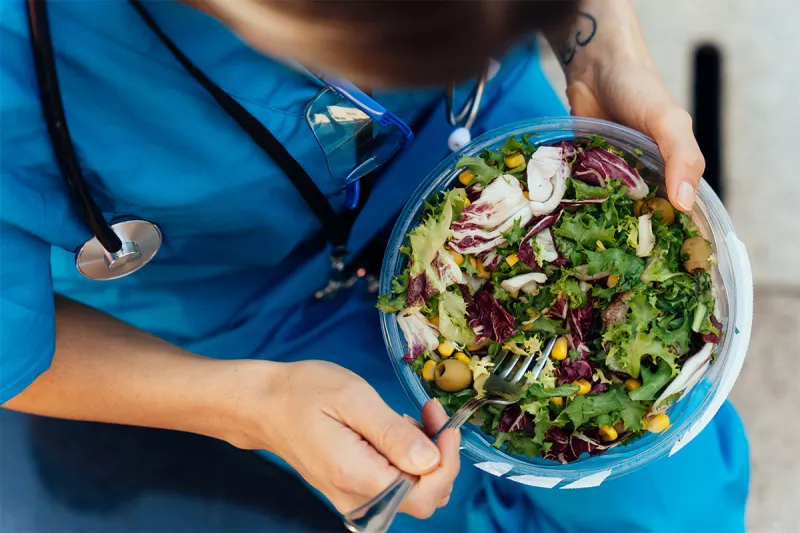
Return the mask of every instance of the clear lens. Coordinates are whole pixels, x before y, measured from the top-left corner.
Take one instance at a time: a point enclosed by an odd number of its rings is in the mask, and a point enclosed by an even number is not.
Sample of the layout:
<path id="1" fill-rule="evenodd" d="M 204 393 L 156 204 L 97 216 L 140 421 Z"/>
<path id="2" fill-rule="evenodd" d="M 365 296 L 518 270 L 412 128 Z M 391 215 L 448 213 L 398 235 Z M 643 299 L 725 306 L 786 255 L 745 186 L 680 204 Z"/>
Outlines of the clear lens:
<path id="1" fill-rule="evenodd" d="M 401 149 L 404 143 L 404 136 L 401 130 L 395 126 L 382 127 L 363 111 L 329 87 L 320 92 L 309 104 L 306 110 L 306 120 L 324 153 L 331 176 L 345 186 L 357 180 L 386 163 Z"/>

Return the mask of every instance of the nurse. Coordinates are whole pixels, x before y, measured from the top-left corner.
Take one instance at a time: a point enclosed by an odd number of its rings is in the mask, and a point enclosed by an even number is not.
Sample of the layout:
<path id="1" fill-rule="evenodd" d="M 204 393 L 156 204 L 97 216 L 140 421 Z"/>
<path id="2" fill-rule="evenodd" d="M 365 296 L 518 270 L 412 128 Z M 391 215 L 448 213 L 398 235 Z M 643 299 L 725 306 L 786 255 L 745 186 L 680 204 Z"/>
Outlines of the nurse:
<path id="1" fill-rule="evenodd" d="M 110 223 L 135 217 L 156 224 L 164 242 L 149 264 L 129 276 L 99 283 L 77 270 L 75 258 L 93 232 L 55 157 L 40 100 L 25 1 L 2 2 L 0 60 L 0 328 L 0 400 L 5 408 L 47 416 L 173 429 L 205 434 L 260 453 L 297 473 L 342 513 L 374 496 L 402 470 L 423 476 L 404 504 L 394 526 L 396 531 L 742 531 L 748 478 L 747 447 L 740 422 L 730 405 L 680 454 L 591 490 L 534 490 L 459 464 L 459 434 L 449 431 L 434 446 L 428 438 L 447 418 L 440 405 L 430 402 L 421 413 L 425 433 L 402 414 L 413 414 L 384 353 L 373 296 L 361 282 L 321 299 L 314 298 L 330 278 L 332 242 L 346 235 L 347 263 L 370 258 L 361 251 L 373 249 L 421 178 L 446 155 L 453 126 L 446 122 L 441 85 L 479 75 L 490 56 L 501 60 L 490 70 L 473 134 L 516 120 L 566 113 L 542 74 L 534 47 L 522 38 L 533 31 L 542 31 L 558 51 L 567 77 L 572 113 L 618 121 L 655 137 L 666 160 L 669 198 L 678 209 L 690 210 L 704 165 L 688 116 L 668 94 L 653 65 L 629 1 L 531 2 L 269 2 L 265 0 L 190 0 L 178 2 L 50 2 L 47 9 L 60 90 L 75 157 L 99 215 Z M 400 152 L 375 156 L 355 202 L 354 171 L 316 128 L 315 113 L 331 97 L 352 113 L 355 101 L 325 87 L 325 73 L 372 90 L 372 97 L 399 121 L 369 126 L 405 135 L 408 123 L 416 138 Z M 353 147 L 352 161 L 368 161 L 371 155 Z M 411 85 L 430 89 L 393 91 Z"/>

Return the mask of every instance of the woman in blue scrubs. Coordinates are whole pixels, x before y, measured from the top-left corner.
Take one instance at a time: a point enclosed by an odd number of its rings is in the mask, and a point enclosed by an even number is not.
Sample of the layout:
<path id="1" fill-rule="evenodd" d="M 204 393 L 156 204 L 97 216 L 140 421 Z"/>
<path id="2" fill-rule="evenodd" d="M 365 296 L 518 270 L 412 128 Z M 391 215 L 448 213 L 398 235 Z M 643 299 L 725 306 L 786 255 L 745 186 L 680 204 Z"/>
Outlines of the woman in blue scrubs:
<path id="1" fill-rule="evenodd" d="M 401 470 L 422 476 L 394 525 L 397 531 L 742 531 L 748 476 L 747 444 L 737 414 L 727 404 L 705 431 L 679 454 L 593 489 L 566 491 L 528 488 L 466 466 L 459 472 L 459 435 L 450 430 L 435 444 L 403 414 L 416 414 L 394 377 L 380 337 L 373 296 L 358 284 L 324 300 L 313 297 L 330 277 L 330 250 L 317 217 L 282 171 L 184 69 L 129 2 L 51 2 L 50 19 L 66 116 L 84 176 L 106 220 L 131 215 L 157 223 L 165 239 L 157 256 L 139 272 L 110 282 L 91 281 L 76 272 L 74 252 L 92 236 L 55 163 L 38 95 L 24 2 L 0 3 L 3 45 L 0 49 L 0 175 L 0 400 L 5 408 L 47 416 L 173 429 L 216 437 L 289 466 L 342 513 L 376 495 Z M 466 76 L 489 55 L 500 54 L 529 30 L 542 30 L 558 50 L 567 78 L 572 113 L 616 120 L 655 137 L 667 162 L 668 193 L 676 208 L 689 210 L 704 164 L 687 115 L 667 93 L 654 68 L 630 3 L 584 0 L 570 30 L 560 29 L 572 6 L 567 2 L 366 3 L 199 0 L 142 3 L 161 29 L 210 78 L 272 133 L 311 176 L 335 211 L 345 213 L 342 189 L 328 172 L 324 156 L 303 113 L 321 87 L 289 62 L 374 87 L 374 99 L 417 128 L 415 141 L 381 171 L 353 227 L 348 248 L 356 254 L 388 225 L 423 176 L 446 155 L 451 126 L 445 121 L 439 91 L 398 91 L 377 88 L 439 83 Z M 533 45 L 519 45 L 504 55 L 498 72 L 488 83 L 474 134 L 516 120 L 566 113 L 542 74 Z M 440 405 L 430 402 L 421 413 L 425 431 L 431 435 L 447 418 Z"/>

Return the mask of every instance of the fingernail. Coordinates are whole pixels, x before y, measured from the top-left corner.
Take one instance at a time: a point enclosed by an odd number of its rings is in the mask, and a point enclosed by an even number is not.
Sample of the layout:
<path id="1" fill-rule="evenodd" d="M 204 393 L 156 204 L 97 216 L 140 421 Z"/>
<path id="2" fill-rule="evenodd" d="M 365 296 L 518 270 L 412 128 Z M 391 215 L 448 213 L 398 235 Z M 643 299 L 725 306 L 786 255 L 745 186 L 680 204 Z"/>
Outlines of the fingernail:
<path id="1" fill-rule="evenodd" d="M 680 206 L 687 211 L 691 209 L 693 205 L 695 198 L 695 188 L 691 183 L 687 182 L 682 182 L 679 186 L 677 192 L 677 201 Z"/>
<path id="2" fill-rule="evenodd" d="M 412 445 L 410 451 L 411 460 L 418 469 L 425 470 L 431 469 L 436 466 L 439 460 L 439 454 L 438 450 L 432 442 L 428 440 L 417 440 Z"/>
<path id="3" fill-rule="evenodd" d="M 407 421 L 419 428 L 424 430 L 424 428 L 421 423 L 412 417 L 406 414 L 403 414 L 403 418 Z"/>

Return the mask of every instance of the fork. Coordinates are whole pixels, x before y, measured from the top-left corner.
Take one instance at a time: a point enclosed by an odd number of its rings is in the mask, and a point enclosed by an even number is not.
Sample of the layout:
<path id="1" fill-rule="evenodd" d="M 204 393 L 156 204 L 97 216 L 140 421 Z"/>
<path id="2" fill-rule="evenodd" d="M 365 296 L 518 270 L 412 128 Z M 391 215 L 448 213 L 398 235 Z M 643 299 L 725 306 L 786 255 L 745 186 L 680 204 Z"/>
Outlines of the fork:
<path id="1" fill-rule="evenodd" d="M 557 338 L 553 337 L 548 342 L 531 371 L 532 375 L 528 379 L 525 376 L 536 355 L 526 355 L 520 364 L 521 355 L 504 352 L 495 363 L 494 369 L 483 385 L 483 395 L 472 398 L 454 413 L 448 421 L 431 440 L 435 442 L 444 430 L 451 428 L 458 429 L 465 423 L 482 407 L 489 404 L 502 405 L 509 405 L 517 402 L 533 380 L 538 377 L 547 361 Z M 420 477 L 402 472 L 395 481 L 380 493 L 363 505 L 345 515 L 344 524 L 351 533 L 385 533 L 391 524 L 403 499 L 416 483 Z"/>

